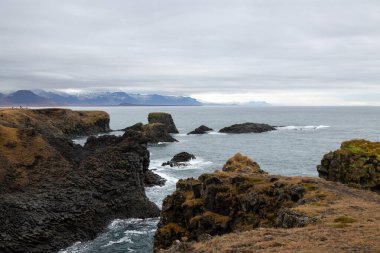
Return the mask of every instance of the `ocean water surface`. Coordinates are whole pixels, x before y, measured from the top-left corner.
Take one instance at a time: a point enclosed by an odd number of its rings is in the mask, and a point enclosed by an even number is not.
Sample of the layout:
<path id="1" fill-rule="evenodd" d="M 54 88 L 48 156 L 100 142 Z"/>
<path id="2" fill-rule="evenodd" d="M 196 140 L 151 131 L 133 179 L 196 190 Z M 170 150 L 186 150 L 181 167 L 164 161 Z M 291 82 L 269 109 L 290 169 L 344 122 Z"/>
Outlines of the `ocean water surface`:
<path id="1" fill-rule="evenodd" d="M 80 110 L 103 110 L 109 112 L 111 119 L 111 128 L 115 130 L 121 129 L 139 122 L 147 123 L 147 115 L 151 112 L 166 112 L 171 113 L 180 133 L 173 136 L 180 142 L 176 143 L 164 143 L 150 146 L 151 159 L 150 168 L 167 180 L 166 186 L 146 188 L 147 196 L 160 207 L 164 198 L 175 190 L 175 184 L 178 179 L 198 176 L 203 173 L 210 172 L 221 168 L 228 158 L 239 152 L 252 158 L 260 164 L 261 168 L 272 174 L 291 176 L 297 175 L 310 176 L 317 176 L 316 168 L 325 153 L 337 149 L 342 141 L 357 138 L 380 141 L 380 107 L 239 107 L 235 106 L 225 107 L 149 107 L 75 107 L 71 109 Z M 95 240 L 86 242 L 78 242 L 66 249 L 62 249 L 59 253 L 99 253 L 138 252 L 145 253 L 152 252 L 152 244 L 158 218 L 141 220 L 137 219 L 114 220 Z M 245 122 L 266 123 L 277 127 L 276 131 L 257 134 L 221 134 L 217 131 L 226 126 Z M 181 151 L 186 151 L 195 155 L 197 159 L 192 161 L 190 166 L 178 168 L 161 167 L 162 162 L 166 161 Z M 185 135 L 190 131 L 203 124 L 216 130 L 206 135 Z M 85 138 L 74 140 L 79 143 L 83 143 Z M 114 134 L 123 134 L 119 130 Z"/>

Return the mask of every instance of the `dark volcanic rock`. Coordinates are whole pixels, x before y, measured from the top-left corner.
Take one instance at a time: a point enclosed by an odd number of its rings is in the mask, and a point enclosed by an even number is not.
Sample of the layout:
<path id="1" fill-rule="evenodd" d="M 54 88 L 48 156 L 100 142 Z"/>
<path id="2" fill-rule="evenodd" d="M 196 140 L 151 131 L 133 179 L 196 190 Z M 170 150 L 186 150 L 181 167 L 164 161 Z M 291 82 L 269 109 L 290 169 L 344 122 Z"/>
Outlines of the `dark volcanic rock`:
<path id="1" fill-rule="evenodd" d="M 142 123 L 138 123 L 134 125 L 126 128 L 125 130 L 132 130 L 137 131 L 142 133 L 149 143 L 170 142 L 177 142 L 177 140 L 170 135 L 167 131 L 167 130 L 166 126 L 160 123 L 154 123 L 143 125 Z"/>
<path id="2" fill-rule="evenodd" d="M 197 159 L 196 158 L 194 155 L 187 152 L 181 152 L 177 154 L 171 159 L 171 161 L 176 162 L 187 162 L 193 159 Z"/>
<path id="3" fill-rule="evenodd" d="M 324 156 L 320 164 L 317 168 L 320 177 L 330 181 L 335 181 L 352 186 L 360 188 L 367 189 L 380 193 L 380 142 L 372 142 L 365 140 L 350 140 L 352 141 L 343 142 L 340 149 L 329 153 Z"/>
<path id="4" fill-rule="evenodd" d="M 165 127 L 168 133 L 179 133 L 175 125 L 172 117 L 170 114 L 161 112 L 152 112 L 154 113 L 149 113 L 148 118 L 148 120 L 149 124 L 158 123 L 163 124 Z"/>
<path id="5" fill-rule="evenodd" d="M 214 130 L 204 125 L 201 125 L 201 126 L 188 133 L 188 135 L 195 134 L 205 134 L 210 131 L 212 131 Z"/>
<path id="6" fill-rule="evenodd" d="M 162 166 L 178 167 L 183 166 L 187 166 L 190 164 L 186 163 L 192 160 L 192 159 L 196 159 L 196 157 L 194 155 L 187 152 L 183 152 L 176 154 L 171 160 L 163 163 Z"/>
<path id="7" fill-rule="evenodd" d="M 52 124 L 47 115 L 56 112 L 36 113 L 31 110 L 10 110 L 1 112 L 4 116 L 0 122 L 0 252 L 55 252 L 70 245 L 74 242 L 92 239 L 105 228 L 110 221 L 116 218 L 143 218 L 159 216 L 159 208 L 146 197 L 144 186 L 159 183 L 160 179 L 149 170 L 149 155 L 146 140 L 141 133 L 130 130 L 120 137 L 109 136 L 91 137 L 84 147 L 72 143 L 58 126 Z M 79 122 L 71 121 L 73 125 L 82 122 L 90 127 L 88 115 L 85 111 Z M 34 127 L 24 128 L 26 122 Z M 12 145 L 2 145 L 12 142 Z"/>
<path id="8" fill-rule="evenodd" d="M 301 227 L 311 223 L 315 223 L 317 219 L 296 211 L 293 207 L 297 207 L 306 194 L 313 195 L 319 187 L 312 188 L 300 178 L 275 177 L 278 179 L 273 181 L 273 177 L 260 169 L 259 165 L 247 157 L 237 154 L 227 162 L 222 171 L 216 171 L 210 174 L 203 174 L 197 179 L 191 178 L 177 181 L 176 192 L 164 199 L 159 225 L 155 235 L 154 246 L 155 252 L 169 247 L 177 240 L 189 242 L 201 240 L 206 235 L 214 236 L 237 231 L 245 231 L 260 227 Z"/>
<path id="9" fill-rule="evenodd" d="M 246 133 L 259 133 L 276 130 L 275 127 L 271 126 L 267 124 L 253 123 L 243 123 L 241 124 L 235 124 L 231 126 L 223 128 L 218 132 L 225 133 L 231 133 L 235 134 Z"/>

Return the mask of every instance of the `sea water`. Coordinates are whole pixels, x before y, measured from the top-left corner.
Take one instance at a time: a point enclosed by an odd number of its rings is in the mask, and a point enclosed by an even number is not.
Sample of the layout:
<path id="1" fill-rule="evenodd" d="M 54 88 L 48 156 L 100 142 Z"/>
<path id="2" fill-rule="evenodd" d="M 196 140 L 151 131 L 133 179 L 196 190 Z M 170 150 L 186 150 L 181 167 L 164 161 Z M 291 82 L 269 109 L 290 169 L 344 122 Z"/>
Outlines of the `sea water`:
<path id="1" fill-rule="evenodd" d="M 111 119 L 111 128 L 115 130 L 121 129 L 139 122 L 147 123 L 147 115 L 151 112 L 166 112 L 171 114 L 180 133 L 173 136 L 180 142 L 174 143 L 163 143 L 149 146 L 151 157 L 150 169 L 161 176 L 167 179 L 165 186 L 146 188 L 147 196 L 160 207 L 164 198 L 175 190 L 175 185 L 178 179 L 192 177 L 197 177 L 201 174 L 220 169 L 228 158 L 239 152 L 252 158 L 260 164 L 261 168 L 272 174 L 291 176 L 299 175 L 306 176 L 317 176 L 316 168 L 325 153 L 337 149 L 342 141 L 357 138 L 380 141 L 380 107 L 240 107 L 236 106 L 224 107 L 150 107 L 108 107 L 72 108 L 79 110 L 103 110 L 109 112 Z M 150 219 L 136 219 L 114 220 L 94 241 L 78 242 L 66 249 L 60 251 L 60 253 L 99 253 L 138 252 L 145 253 L 152 252 L 153 238 L 158 221 L 158 217 Z M 226 126 L 243 122 L 266 123 L 277 127 L 277 131 L 255 134 L 222 134 L 217 131 Z M 177 168 L 161 167 L 162 162 L 169 160 L 176 154 L 185 150 L 198 158 L 191 161 L 190 166 Z M 203 124 L 215 130 L 205 135 L 187 135 L 191 130 Z M 85 138 L 75 140 L 79 143 L 84 143 Z M 119 135 L 124 132 L 114 131 Z"/>

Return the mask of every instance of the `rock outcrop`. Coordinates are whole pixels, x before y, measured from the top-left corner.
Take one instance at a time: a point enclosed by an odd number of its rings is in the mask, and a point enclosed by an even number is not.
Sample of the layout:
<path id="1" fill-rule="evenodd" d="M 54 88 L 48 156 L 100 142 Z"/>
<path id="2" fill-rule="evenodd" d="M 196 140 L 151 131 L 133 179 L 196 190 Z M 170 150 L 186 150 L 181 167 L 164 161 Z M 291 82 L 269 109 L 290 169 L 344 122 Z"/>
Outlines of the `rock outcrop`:
<path id="1" fill-rule="evenodd" d="M 309 182 L 299 178 L 278 177 L 270 176 L 260 168 L 258 164 L 241 154 L 237 154 L 227 162 L 222 171 L 217 171 L 211 174 L 203 174 L 197 179 L 192 178 L 178 181 L 175 192 L 164 200 L 161 215 L 161 219 L 155 237 L 154 246 L 156 251 L 161 248 L 168 248 L 175 240 L 188 241 L 196 241 L 208 236 L 220 235 L 232 232 L 249 230 L 259 227 L 302 227 L 308 224 L 316 222 L 317 219 L 296 211 L 296 207 L 312 194 L 309 190 Z"/>
<path id="2" fill-rule="evenodd" d="M 376 193 L 346 186 L 345 185 L 316 178 L 272 176 L 260 169 L 259 165 L 247 157 L 237 154 L 226 163 L 222 171 L 217 171 L 211 174 L 203 174 L 197 179 L 192 178 L 179 181 L 175 192 L 164 200 L 160 220 L 154 242 L 155 252 L 166 253 L 182 252 L 191 253 L 270 252 L 362 252 L 378 252 L 380 248 L 380 243 L 378 239 L 380 235 L 380 195 Z"/>
<path id="3" fill-rule="evenodd" d="M 158 123 L 152 123 L 144 125 L 143 123 L 138 123 L 134 125 L 126 128 L 125 130 L 132 130 L 140 132 L 146 139 L 148 143 L 156 144 L 160 142 L 177 142 L 177 140 L 170 135 L 167 130 L 167 128 L 164 124 Z"/>
<path id="4" fill-rule="evenodd" d="M 204 125 L 201 125 L 201 126 L 188 133 L 188 135 L 197 134 L 206 134 L 210 131 L 213 131 L 213 129 L 208 127 Z"/>
<path id="5" fill-rule="evenodd" d="M 148 123 L 151 124 L 160 123 L 158 124 L 163 124 L 168 133 L 179 133 L 179 132 L 176 127 L 172 117 L 170 114 L 162 112 L 153 112 L 148 114 Z"/>
<path id="6" fill-rule="evenodd" d="M 235 124 L 228 127 L 223 128 L 218 132 L 223 133 L 230 133 L 234 134 L 249 133 L 259 133 L 271 131 L 276 130 L 276 128 L 267 124 L 255 123 L 243 123 L 241 124 Z"/>
<path id="7" fill-rule="evenodd" d="M 181 152 L 177 154 L 171 159 L 172 160 L 163 163 L 162 166 L 178 167 L 183 166 L 188 166 L 189 164 L 188 162 L 192 160 L 192 159 L 196 159 L 196 157 L 194 155 L 187 152 Z"/>
<path id="8" fill-rule="evenodd" d="M 152 172 L 148 170 L 149 162 L 149 153 L 146 140 L 140 133 L 132 130 L 126 132 L 122 137 L 109 136 L 91 137 L 84 147 L 75 144 L 68 138 L 73 136 L 109 130 L 109 116 L 102 112 L 77 112 L 60 109 L 44 109 L 42 110 L 0 110 L 0 252 L 54 252 L 75 242 L 92 239 L 113 219 L 134 217 L 139 218 L 154 217 L 159 215 L 159 208 L 145 196 L 144 185 L 158 183 L 159 179 L 152 179 Z"/>
<path id="9" fill-rule="evenodd" d="M 372 142 L 365 140 L 352 140 L 350 141 L 343 142 L 340 149 L 329 153 L 324 156 L 320 164 L 317 168 L 320 177 L 327 180 L 341 182 L 341 183 L 360 188 L 367 189 L 380 193 L 380 142 Z"/>

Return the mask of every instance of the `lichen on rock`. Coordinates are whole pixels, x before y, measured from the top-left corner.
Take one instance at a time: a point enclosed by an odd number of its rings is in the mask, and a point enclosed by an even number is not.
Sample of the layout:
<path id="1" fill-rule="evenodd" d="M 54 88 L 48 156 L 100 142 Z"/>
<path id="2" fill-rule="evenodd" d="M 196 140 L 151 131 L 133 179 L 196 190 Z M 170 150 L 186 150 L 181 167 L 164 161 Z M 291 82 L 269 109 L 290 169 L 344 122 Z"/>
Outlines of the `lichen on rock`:
<path id="1" fill-rule="evenodd" d="M 236 231 L 245 231 L 260 227 L 299 227 L 316 222 L 317 218 L 311 217 L 292 209 L 300 204 L 308 191 L 305 187 L 305 182 L 298 178 L 276 177 L 275 179 L 260 169 L 259 165 L 249 158 L 240 154 L 235 154 L 224 166 L 222 171 L 216 171 L 210 174 L 203 174 L 197 179 L 192 178 L 178 181 L 175 192 L 164 200 L 161 218 L 155 237 L 154 246 L 156 251 L 162 248 L 168 248 L 175 240 L 186 241 L 195 241 L 207 235 L 220 235 Z M 169 228 L 177 227 L 175 231 Z"/>
<path id="2" fill-rule="evenodd" d="M 372 142 L 365 140 L 352 140 L 341 143 L 341 148 L 333 152 L 330 152 L 324 156 L 320 164 L 317 168 L 320 177 L 327 180 L 341 182 L 341 183 L 360 188 L 372 190 L 380 193 L 380 142 Z"/>

